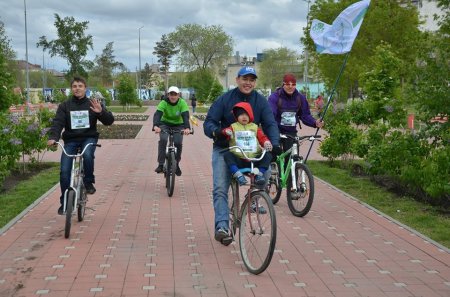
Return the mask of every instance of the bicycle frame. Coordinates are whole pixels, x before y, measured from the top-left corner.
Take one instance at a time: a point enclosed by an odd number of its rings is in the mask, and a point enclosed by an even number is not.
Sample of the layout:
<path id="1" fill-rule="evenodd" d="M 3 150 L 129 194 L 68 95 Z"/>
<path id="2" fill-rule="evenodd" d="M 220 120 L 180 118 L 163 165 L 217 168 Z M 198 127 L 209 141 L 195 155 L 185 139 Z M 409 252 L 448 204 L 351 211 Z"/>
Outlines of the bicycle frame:
<path id="1" fill-rule="evenodd" d="M 251 195 L 255 191 L 264 191 L 257 188 L 254 183 L 255 174 L 254 171 L 254 162 L 262 160 L 265 155 L 266 151 L 264 148 L 260 157 L 256 158 L 251 158 L 246 155 L 245 151 L 243 151 L 241 147 L 237 146 L 233 146 L 224 150 L 228 150 L 237 149 L 243 154 L 244 158 L 248 160 L 250 164 L 250 171 L 245 171 L 242 173 L 249 173 L 250 180 L 250 184 L 246 194 L 248 203 L 247 211 L 250 212 Z M 237 226 L 240 226 L 239 214 L 244 204 L 240 205 L 240 200 L 239 193 L 234 197 L 235 201 L 233 201 L 234 207 L 235 207 L 234 212 L 235 217 L 237 220 Z M 254 229 L 251 221 L 249 220 L 250 225 L 252 230 Z M 258 216 L 258 224 L 260 224 L 259 219 L 259 213 Z M 234 237 L 234 233 L 232 233 L 233 239 Z"/>
<path id="2" fill-rule="evenodd" d="M 229 203 L 230 213 L 231 231 L 232 241 L 234 241 L 237 233 L 237 228 L 239 228 L 239 246 L 243 262 L 249 272 L 256 274 L 260 274 L 267 268 L 271 261 L 275 247 L 277 229 L 275 211 L 271 199 L 264 189 L 258 188 L 255 184 L 255 177 L 258 173 L 256 172 L 254 162 L 262 160 L 265 155 L 266 151 L 265 149 L 259 158 L 249 158 L 241 148 L 236 145 L 224 150 L 238 149 L 242 153 L 243 157 L 249 161 L 250 168 L 241 169 L 241 172 L 248 173 L 250 180 L 250 184 L 245 196 L 244 201 L 240 205 L 240 187 L 237 181 L 232 178 L 230 186 L 233 198 L 231 206 Z M 263 212 L 260 207 L 265 211 Z"/>
<path id="3" fill-rule="evenodd" d="M 169 127 L 161 131 L 161 133 L 168 133 L 168 138 L 167 143 L 165 151 L 165 160 L 163 170 L 165 176 L 167 192 L 169 197 L 173 195 L 175 183 L 175 177 L 178 164 L 176 159 L 177 153 L 177 148 L 174 144 L 174 134 L 177 133 L 183 135 L 183 131 L 178 128 L 174 129 Z M 191 130 L 190 134 L 193 134 L 193 130 Z"/>
<path id="4" fill-rule="evenodd" d="M 64 154 L 68 157 L 72 158 L 72 167 L 69 187 L 65 190 L 64 195 L 63 209 L 65 214 L 67 207 L 67 194 L 70 190 L 74 190 L 75 194 L 74 206 L 78 205 L 78 200 L 80 195 L 81 187 L 83 183 L 84 168 L 83 167 L 83 155 L 88 147 L 95 144 L 93 143 L 88 143 L 81 152 L 73 155 L 67 153 L 65 149 L 63 144 L 59 142 L 55 142 L 62 148 Z M 75 210 L 75 206 L 73 209 L 73 211 Z"/>
<path id="5" fill-rule="evenodd" d="M 174 138 L 173 133 L 177 133 L 180 131 L 176 130 L 172 130 L 172 128 L 169 133 L 169 131 L 165 131 L 162 133 L 168 133 L 169 135 L 167 144 L 166 149 L 166 157 L 169 152 L 174 152 L 176 156 L 177 150 L 177 149 L 174 144 Z"/>
<path id="6" fill-rule="evenodd" d="M 301 158 L 298 159 L 301 161 L 294 161 L 296 155 L 292 154 L 293 148 L 290 148 L 290 149 L 283 153 L 278 156 L 276 161 L 279 167 L 280 175 L 280 179 L 282 188 L 286 188 L 287 187 L 287 183 L 289 176 L 292 176 L 295 181 L 295 164 L 298 163 L 302 163 Z M 296 184 L 294 182 L 293 186 L 293 190 L 297 190 Z M 285 158 L 289 158 L 285 168 Z"/>
<path id="7" fill-rule="evenodd" d="M 295 136 L 295 137 L 282 134 L 279 136 L 286 138 L 290 138 L 294 140 L 293 146 L 288 150 L 279 155 L 276 160 L 279 168 L 280 180 L 282 188 L 287 188 L 287 183 L 289 176 L 292 176 L 292 180 L 296 180 L 295 171 L 295 165 L 298 163 L 304 163 L 303 157 L 299 155 L 299 149 L 301 140 L 307 139 L 311 141 L 319 138 L 322 136 L 301 136 L 303 137 Z M 297 187 L 296 183 L 293 183 L 292 190 L 296 191 Z M 302 176 L 300 181 L 305 182 L 305 176 Z M 289 158 L 285 168 L 285 158 Z"/>

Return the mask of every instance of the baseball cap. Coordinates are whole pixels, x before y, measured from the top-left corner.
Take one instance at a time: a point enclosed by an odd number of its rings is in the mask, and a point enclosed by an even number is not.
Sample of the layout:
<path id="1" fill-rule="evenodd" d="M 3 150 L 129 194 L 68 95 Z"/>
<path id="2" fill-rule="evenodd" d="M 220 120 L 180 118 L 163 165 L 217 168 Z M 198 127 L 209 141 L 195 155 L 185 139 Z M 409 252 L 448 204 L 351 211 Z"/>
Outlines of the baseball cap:
<path id="1" fill-rule="evenodd" d="M 174 92 L 178 94 L 180 93 L 180 92 L 179 88 L 175 86 L 171 86 L 170 88 L 169 86 L 168 93 Z"/>
<path id="2" fill-rule="evenodd" d="M 249 66 L 245 66 L 241 68 L 238 73 L 238 77 L 248 75 L 254 75 L 256 79 L 257 77 L 256 72 L 254 68 Z"/>

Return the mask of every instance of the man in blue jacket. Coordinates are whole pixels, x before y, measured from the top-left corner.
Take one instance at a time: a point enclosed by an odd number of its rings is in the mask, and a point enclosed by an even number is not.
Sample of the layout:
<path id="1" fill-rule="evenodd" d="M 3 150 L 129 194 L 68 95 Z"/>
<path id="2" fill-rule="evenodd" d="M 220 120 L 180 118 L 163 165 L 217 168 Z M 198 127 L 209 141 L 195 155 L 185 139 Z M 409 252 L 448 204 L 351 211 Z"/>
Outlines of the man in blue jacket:
<path id="1" fill-rule="evenodd" d="M 270 140 L 275 150 L 279 148 L 279 132 L 271 110 L 267 100 L 264 96 L 255 91 L 257 75 L 254 67 L 244 66 L 239 71 L 236 78 L 237 88 L 230 90 L 216 99 L 209 110 L 203 125 L 205 135 L 214 140 L 212 156 L 213 176 L 213 203 L 215 215 L 215 239 L 225 245 L 229 245 L 232 240 L 229 230 L 228 190 L 230 183 L 230 173 L 220 152 L 223 148 L 228 147 L 228 142 L 225 135 L 221 133 L 222 129 L 230 126 L 235 120 L 232 110 L 233 106 L 240 102 L 248 102 L 252 107 L 254 114 L 254 123 L 261 125 L 264 132 Z M 266 172 L 270 175 L 270 170 Z"/>

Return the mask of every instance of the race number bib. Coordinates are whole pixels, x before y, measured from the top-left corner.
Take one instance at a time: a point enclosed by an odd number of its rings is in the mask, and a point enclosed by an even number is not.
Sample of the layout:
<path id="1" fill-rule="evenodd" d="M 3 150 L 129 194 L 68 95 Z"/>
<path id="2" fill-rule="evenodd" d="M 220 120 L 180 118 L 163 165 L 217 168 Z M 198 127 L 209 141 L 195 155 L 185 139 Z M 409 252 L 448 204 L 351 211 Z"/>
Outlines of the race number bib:
<path id="1" fill-rule="evenodd" d="M 84 111 L 72 111 L 70 112 L 71 118 L 71 128 L 74 129 L 83 129 L 90 128 L 89 117 L 89 112 L 86 110 L 82 110 Z"/>
<path id="2" fill-rule="evenodd" d="M 296 112 L 283 112 L 281 115 L 281 120 L 280 124 L 284 126 L 295 126 L 296 124 Z"/>
<path id="3" fill-rule="evenodd" d="M 248 152 L 253 153 L 257 152 L 257 142 L 256 135 L 251 131 L 236 131 L 235 134 L 236 145 L 242 148 L 244 152 Z"/>

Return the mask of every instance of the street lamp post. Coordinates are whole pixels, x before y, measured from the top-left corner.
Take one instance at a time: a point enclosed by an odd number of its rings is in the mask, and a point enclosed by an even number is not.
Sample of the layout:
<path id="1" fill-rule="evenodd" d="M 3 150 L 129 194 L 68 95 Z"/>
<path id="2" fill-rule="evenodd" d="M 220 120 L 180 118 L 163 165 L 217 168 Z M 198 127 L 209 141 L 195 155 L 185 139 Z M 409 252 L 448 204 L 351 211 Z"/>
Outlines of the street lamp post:
<path id="1" fill-rule="evenodd" d="M 309 87 L 308 82 L 308 61 L 309 59 L 308 50 L 309 49 L 305 48 L 305 61 L 304 74 L 303 74 L 305 86 L 306 92 L 306 97 L 308 97 L 308 91 Z M 302 0 L 306 2 L 307 2 L 307 19 L 306 17 L 307 22 L 306 26 L 308 26 L 309 22 L 309 12 L 310 4 L 311 0 Z"/>
<path id="2" fill-rule="evenodd" d="M 138 96 L 140 100 L 141 98 L 141 66 L 141 53 L 140 36 L 140 30 L 145 26 L 141 26 L 138 30 L 139 34 L 139 66 L 138 83 Z"/>
<path id="3" fill-rule="evenodd" d="M 30 102 L 29 91 L 29 71 L 28 56 L 28 52 L 27 33 L 27 21 L 26 4 L 26 0 L 24 0 L 24 7 L 25 25 L 25 36 L 26 54 L 26 94 L 27 106 L 27 110 L 29 110 L 29 106 L 28 106 Z"/>

